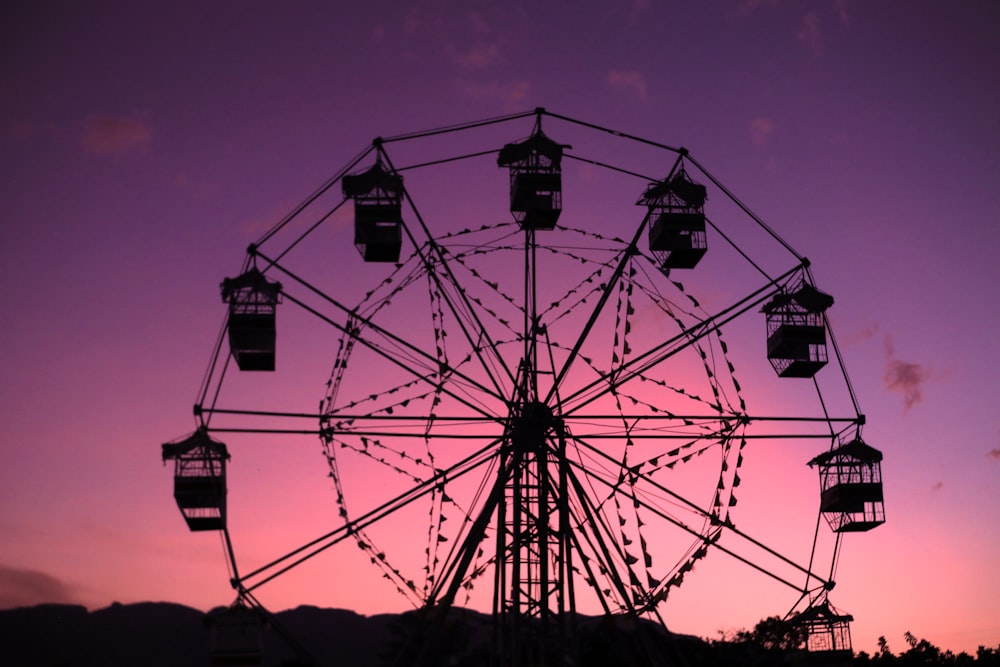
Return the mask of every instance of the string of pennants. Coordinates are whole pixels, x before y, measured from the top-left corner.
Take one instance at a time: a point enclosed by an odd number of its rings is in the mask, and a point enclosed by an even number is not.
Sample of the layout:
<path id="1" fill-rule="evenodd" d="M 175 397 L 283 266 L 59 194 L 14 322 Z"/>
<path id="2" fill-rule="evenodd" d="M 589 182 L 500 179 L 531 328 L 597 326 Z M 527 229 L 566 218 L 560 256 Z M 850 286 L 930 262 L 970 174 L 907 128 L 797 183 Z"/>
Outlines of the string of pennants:
<path id="1" fill-rule="evenodd" d="M 627 437 L 618 484 L 610 494 L 618 524 L 618 538 L 634 605 L 648 605 L 666 597 L 713 545 L 737 500 L 732 490 L 739 486 L 745 439 L 736 440 L 727 433 L 711 439 L 712 426 L 683 418 L 683 427 L 703 429 L 701 436 L 633 465 L 635 443 Z M 445 299 L 438 284 L 430 278 L 434 268 L 420 265 L 407 274 L 398 271 L 370 291 L 346 325 L 348 335 L 341 337 L 321 414 L 332 415 L 339 388 L 354 346 L 364 333 L 365 323 L 423 272 L 427 279 L 431 302 L 431 318 L 437 367 L 383 391 L 337 406 L 338 412 L 357 411 L 362 414 L 388 414 L 416 403 L 430 403 L 429 411 L 421 413 L 426 426 L 422 456 L 390 445 L 377 438 L 339 439 L 327 434 L 325 447 L 341 518 L 349 520 L 336 464 L 336 449 L 347 449 L 419 484 L 425 480 L 419 469 L 432 476 L 438 473 L 430 443 L 436 408 L 441 400 L 450 366 L 448 355 Z M 701 544 L 690 549 L 666 574 L 657 574 L 643 527 L 643 504 L 635 490 L 641 479 L 690 460 L 721 443 L 723 462 L 712 504 L 710 527 L 701 533 Z M 638 279 L 636 260 L 642 253 L 635 253 L 617 286 L 616 320 L 610 372 L 597 369 L 593 360 L 582 355 L 582 360 L 611 383 L 618 410 L 624 415 L 623 400 L 653 412 L 671 413 L 614 383 L 632 353 L 631 333 L 636 312 L 634 297 L 639 290 L 683 331 L 695 313 L 682 308 Z M 447 495 L 444 481 L 431 492 L 423 584 L 419 585 L 393 565 L 362 529 L 353 534 L 358 545 L 405 597 L 426 599 L 433 586 L 441 557 L 440 549 L 450 540 L 443 527 L 455 511 L 467 522 L 473 519 Z M 736 394 L 721 389 L 716 347 L 696 341 L 692 346 L 700 356 L 712 395 L 708 399 L 637 371 L 630 378 L 708 406 L 717 413 L 745 413 L 746 407 L 721 331 L 712 331 L 726 365 L 723 372 Z M 603 277 L 618 261 L 610 256 L 543 312 L 553 321 L 566 316 L 580 305 L 608 288 Z M 524 313 L 514 299 L 465 260 L 472 254 L 513 248 L 507 244 L 461 253 L 447 252 L 447 261 L 467 272 L 498 298 Z M 485 573 L 493 562 L 480 549 L 461 587 L 471 592 L 474 579 Z M 471 302 L 516 337 L 519 333 L 480 297 L 466 293 Z M 677 280 L 670 281 L 695 310 L 701 306 Z M 449 237 L 510 226 L 505 223 L 454 232 Z M 561 248 L 546 249 L 586 263 L 595 261 Z M 576 232 L 605 242 L 609 238 L 580 229 Z M 337 431 L 350 427 L 350 419 L 335 424 Z M 399 393 L 397 401 L 386 401 L 386 396 Z M 433 253 L 426 253 L 427 261 L 435 261 Z M 471 360 L 472 351 L 457 367 Z"/>

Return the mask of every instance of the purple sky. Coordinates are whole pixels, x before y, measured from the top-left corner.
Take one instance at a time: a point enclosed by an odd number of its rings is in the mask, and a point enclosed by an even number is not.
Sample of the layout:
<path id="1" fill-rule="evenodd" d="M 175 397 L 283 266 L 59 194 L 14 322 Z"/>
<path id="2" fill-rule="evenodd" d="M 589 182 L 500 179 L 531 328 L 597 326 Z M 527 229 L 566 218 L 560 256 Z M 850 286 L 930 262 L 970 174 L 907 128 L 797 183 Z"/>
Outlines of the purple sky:
<path id="1" fill-rule="evenodd" d="M 1000 172 L 1000 5 L 992 2 L 731 0 L 705 3 L 629 2 L 396 2 L 337 3 L 173 2 L 5 3 L 0 22 L 0 257 L 10 285 L 0 300 L 5 317 L 0 412 L 0 607 L 67 600 L 98 608 L 114 601 L 171 600 L 206 609 L 232 600 L 217 537 L 187 532 L 171 498 L 171 474 L 159 463 L 159 444 L 192 430 L 191 406 L 224 314 L 216 286 L 239 271 L 246 247 L 373 139 L 544 106 L 549 110 L 691 150 L 695 157 L 812 262 L 817 283 L 837 299 L 831 317 L 868 424 L 864 437 L 884 452 L 887 525 L 847 539 L 834 602 L 854 615 L 854 648 L 871 652 L 880 634 L 898 649 L 906 629 L 945 648 L 970 651 L 1000 642 L 1000 584 L 994 572 L 1000 550 L 1000 431 L 995 420 L 999 270 Z M 317 446 L 290 450 L 251 445 L 234 455 L 234 467 L 289 481 L 269 497 L 229 496 L 255 518 L 240 538 L 250 551 L 269 540 L 269 522 L 292 524 L 332 496 Z M 674 629 L 705 635 L 751 625 L 767 612 L 741 605 L 741 579 L 683 590 L 667 619 Z M 329 583 L 343 566 L 333 557 L 310 568 L 271 602 L 278 608 L 304 603 L 377 611 L 403 608 L 392 592 Z M 744 484 L 778 485 L 813 454 L 768 451 Z M 350 243 L 330 259 L 352 285 Z M 331 353 L 318 349 L 317 366 L 328 369 Z M 513 127 L 510 142 L 528 133 Z"/>

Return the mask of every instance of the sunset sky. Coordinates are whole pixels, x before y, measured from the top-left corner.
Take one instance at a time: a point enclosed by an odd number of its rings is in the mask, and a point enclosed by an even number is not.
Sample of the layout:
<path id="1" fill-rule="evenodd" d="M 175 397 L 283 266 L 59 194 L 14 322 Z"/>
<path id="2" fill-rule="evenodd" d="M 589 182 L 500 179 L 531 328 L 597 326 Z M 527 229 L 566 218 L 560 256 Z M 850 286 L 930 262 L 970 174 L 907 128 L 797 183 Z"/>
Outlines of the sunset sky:
<path id="1" fill-rule="evenodd" d="M 233 601 L 218 534 L 188 532 L 172 498 L 172 471 L 161 463 L 159 445 L 193 430 L 192 407 L 226 312 L 217 286 L 240 271 L 247 247 L 380 135 L 389 136 L 540 108 L 689 150 L 694 157 L 811 262 L 818 286 L 836 298 L 829 315 L 867 422 L 864 439 L 884 453 L 886 525 L 847 537 L 832 602 L 854 615 L 854 649 L 873 652 L 880 634 L 898 651 L 905 631 L 957 652 L 1000 642 L 1000 427 L 997 422 L 1000 208 L 1000 3 L 983 0 L 763 0 L 555 2 L 418 0 L 358 2 L 13 2 L 0 9 L 0 265 L 5 270 L 0 397 L 0 608 L 59 601 L 101 608 L 111 603 L 166 600 L 206 609 Z M 336 509 L 320 445 L 308 438 L 277 446 L 258 439 L 225 438 L 232 453 L 230 499 L 236 548 L 252 563 L 336 523 Z M 712 637 L 785 612 L 793 600 L 754 575 L 707 559 L 664 610 L 671 629 Z M 377 613 L 407 608 L 354 547 L 343 544 L 259 598 L 274 610 L 309 604 Z M 818 483 L 806 464 L 815 450 L 750 450 L 743 485 L 792 506 L 817 503 Z M 335 224 L 327 269 L 360 298 L 375 276 Z M 335 350 L 318 345 L 278 353 L 315 361 L 318 377 L 305 379 L 303 411 L 315 411 Z M 622 165 L 647 164 L 648 154 L 623 143 L 614 158 Z M 530 120 L 486 135 L 516 142 L 530 133 Z M 737 521 L 765 525 L 773 516 L 750 505 Z M 743 388 L 748 401 L 769 399 L 764 378 Z M 719 295 L 706 271 L 700 277 L 703 293 Z M 497 187 L 501 203 L 507 175 L 494 167 Z M 453 150 L 445 137 L 426 159 Z M 264 381 L 269 391 L 290 396 L 293 391 Z M 442 202 L 428 185 L 428 209 Z"/>

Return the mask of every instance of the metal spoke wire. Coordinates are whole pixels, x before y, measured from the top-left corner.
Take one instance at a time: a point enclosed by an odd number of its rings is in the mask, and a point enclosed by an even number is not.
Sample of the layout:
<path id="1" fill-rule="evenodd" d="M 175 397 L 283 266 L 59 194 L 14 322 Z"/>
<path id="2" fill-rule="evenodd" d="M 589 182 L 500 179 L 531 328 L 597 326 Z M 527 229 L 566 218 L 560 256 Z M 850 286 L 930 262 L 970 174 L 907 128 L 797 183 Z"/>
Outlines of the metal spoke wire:
<path id="1" fill-rule="evenodd" d="M 230 319 L 221 331 L 198 395 L 195 420 L 205 433 L 319 436 L 340 519 L 332 529 L 242 575 L 226 524 L 221 532 L 234 587 L 254 606 L 256 590 L 345 541 L 352 541 L 413 607 L 433 609 L 484 602 L 473 593 L 477 580 L 493 580 L 494 651 L 511 667 L 537 662 L 567 640 L 568 626 L 543 631 L 550 617 L 576 611 L 584 591 L 603 612 L 651 617 L 662 623 L 660 606 L 701 560 L 717 552 L 798 593 L 799 604 L 815 605 L 832 588 L 842 547 L 838 532 L 827 572 L 818 517 L 806 565 L 735 526 L 744 458 L 760 444 L 829 442 L 831 450 L 861 430 L 864 420 L 827 316 L 821 317 L 839 372 L 829 391 L 815 378 L 808 404 L 783 414 L 749 408 L 756 376 L 735 367 L 743 318 L 813 282 L 808 262 L 686 150 L 680 148 L 540 109 L 376 139 L 249 247 L 244 267 L 282 276 L 281 300 L 334 335 L 328 378 L 317 409 L 255 408 L 230 399 L 223 386 L 235 381 L 225 338 Z M 410 249 L 399 260 L 384 261 L 380 280 L 351 303 L 327 290 L 303 250 L 354 195 L 333 191 L 369 159 L 391 176 L 408 173 L 406 187 L 399 178 L 399 233 Z M 703 229 L 749 278 L 721 304 L 703 305 L 651 241 L 662 210 L 651 193 L 675 187 L 690 171 L 730 204 L 717 216 L 703 216 Z M 416 173 L 457 164 L 470 170 L 493 159 L 511 174 L 511 222 L 490 218 L 439 229 L 440 203 L 423 196 Z M 561 159 L 615 179 L 640 183 L 628 205 L 634 216 L 620 237 L 559 216 Z M 662 178 L 619 164 L 622 151 L 606 156 L 556 143 L 542 132 L 542 121 L 576 134 L 595 133 L 664 153 Z M 502 147 L 460 144 L 458 135 L 534 119 L 529 139 Z M 399 557 L 391 547 L 399 523 L 420 516 L 424 558 Z M 455 154 L 418 157 L 404 151 L 447 135 L 457 140 Z M 730 230 L 746 222 L 768 246 L 765 263 Z M 416 664 L 434 652 L 427 645 L 443 621 L 436 617 L 426 638 L 406 642 Z M 386 488 L 387 501 L 360 501 L 358 490 L 365 483 Z M 528 182 L 544 206 L 540 218 L 531 218 L 536 202 L 517 190 Z M 371 479 L 352 479 L 362 469 Z"/>

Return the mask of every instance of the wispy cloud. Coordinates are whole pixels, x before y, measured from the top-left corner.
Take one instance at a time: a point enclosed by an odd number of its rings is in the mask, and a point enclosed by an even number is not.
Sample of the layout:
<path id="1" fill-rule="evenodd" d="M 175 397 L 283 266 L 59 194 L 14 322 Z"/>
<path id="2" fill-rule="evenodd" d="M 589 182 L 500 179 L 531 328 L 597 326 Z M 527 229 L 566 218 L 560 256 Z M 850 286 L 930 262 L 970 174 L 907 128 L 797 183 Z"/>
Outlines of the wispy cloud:
<path id="1" fill-rule="evenodd" d="M 887 335 L 885 341 L 885 348 L 887 361 L 883 381 L 887 389 L 892 392 L 901 393 L 903 400 L 905 413 L 913 406 L 921 402 L 923 397 L 922 393 L 923 385 L 931 376 L 930 370 L 921 364 L 904 361 L 896 358 L 893 343 Z"/>
<path id="2" fill-rule="evenodd" d="M 480 43 L 463 52 L 456 53 L 454 56 L 455 63 L 461 68 L 467 70 L 471 70 L 482 69 L 494 65 L 501 64 L 503 60 L 497 43 Z"/>
<path id="3" fill-rule="evenodd" d="M 778 0 L 742 0 L 737 5 L 733 13 L 737 17 L 749 15 L 757 11 L 762 6 L 775 6 L 778 4 Z"/>
<path id="4" fill-rule="evenodd" d="M 42 603 L 60 603 L 67 604 L 78 603 L 78 599 L 71 586 L 54 576 L 35 570 L 0 566 L 0 609 L 6 609 L 34 605 Z"/>
<path id="5" fill-rule="evenodd" d="M 629 10 L 627 20 L 628 27 L 636 27 L 641 25 L 644 15 L 649 11 L 652 6 L 652 0 L 632 0 Z"/>
<path id="6" fill-rule="evenodd" d="M 825 4 L 813 3 L 809 6 L 814 8 L 798 16 L 799 3 L 794 1 L 784 2 L 780 0 L 741 0 L 729 14 L 729 19 L 740 19 L 754 14 L 763 9 L 775 9 L 780 6 L 791 17 L 796 16 L 791 27 L 791 33 L 795 41 L 809 49 L 816 56 L 822 55 L 828 42 L 831 14 L 834 22 L 845 28 L 851 23 L 846 0 L 832 0 Z"/>
<path id="7" fill-rule="evenodd" d="M 819 55 L 823 52 L 824 42 L 824 37 L 819 14 L 813 10 L 804 15 L 798 28 L 795 35 L 797 41 L 810 49 L 815 55 Z"/>
<path id="8" fill-rule="evenodd" d="M 402 20 L 402 29 L 405 35 L 414 35 L 426 29 L 430 23 L 423 15 L 420 3 L 413 3 Z"/>
<path id="9" fill-rule="evenodd" d="M 755 117 L 750 122 L 750 134 L 753 144 L 757 146 L 762 146 L 768 144 L 776 128 L 776 124 L 771 119 L 764 117 Z"/>
<path id="10" fill-rule="evenodd" d="M 530 88 L 530 83 L 523 80 L 507 82 L 499 82 L 494 80 L 486 83 L 472 83 L 464 86 L 465 93 L 474 99 L 498 102 L 508 111 L 520 110 L 524 108 L 529 98 Z"/>
<path id="11" fill-rule="evenodd" d="M 28 143 L 40 139 L 56 141 L 62 141 L 66 136 L 65 129 L 56 124 L 49 122 L 29 122 L 21 120 L 15 120 L 3 124 L 3 135 L 5 139 L 18 143 Z"/>
<path id="12" fill-rule="evenodd" d="M 18 142 L 24 142 L 29 141 L 34 137 L 36 130 L 35 126 L 30 123 L 21 121 L 13 121 L 4 124 L 4 135 L 9 139 Z"/>
<path id="13" fill-rule="evenodd" d="M 846 335 L 842 337 L 842 343 L 844 347 L 848 347 L 870 340 L 875 337 L 879 330 L 878 324 L 872 324 L 860 329 L 852 330 L 848 331 Z"/>
<path id="14" fill-rule="evenodd" d="M 466 15 L 467 22 L 471 30 L 478 34 L 489 34 L 493 32 L 492 26 L 490 22 L 481 12 L 473 10 L 469 10 Z"/>
<path id="15" fill-rule="evenodd" d="M 141 121 L 133 118 L 117 116 L 96 116 L 86 120 L 83 125 L 81 144 L 86 151 L 94 154 L 105 155 L 120 155 L 147 148 L 152 136 L 148 127 Z"/>
<path id="16" fill-rule="evenodd" d="M 834 0 L 834 9 L 842 25 L 847 26 L 850 22 L 850 17 L 847 8 L 847 0 Z"/>
<path id="17" fill-rule="evenodd" d="M 642 73 L 632 70 L 618 70 L 614 69 L 608 71 L 607 78 L 607 83 L 613 88 L 630 91 L 643 101 L 646 99 L 647 89 L 646 79 Z"/>
<path id="18" fill-rule="evenodd" d="M 991 458 L 1000 461 L 1000 447 L 997 447 L 990 450 L 987 455 Z"/>

